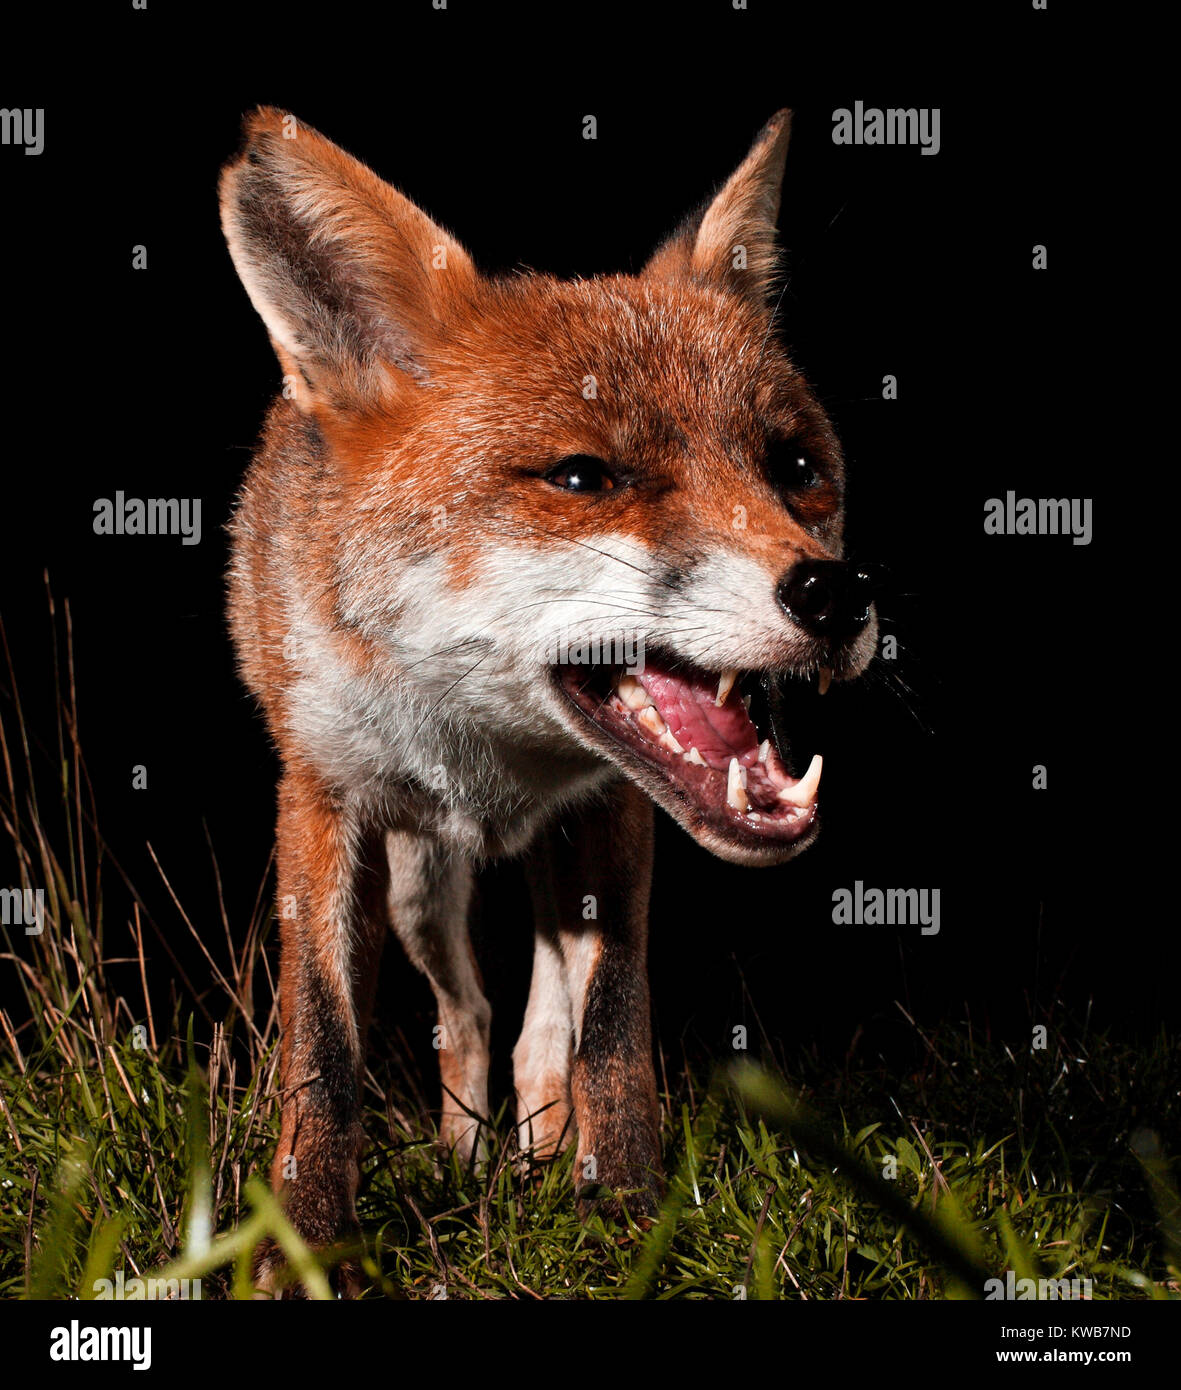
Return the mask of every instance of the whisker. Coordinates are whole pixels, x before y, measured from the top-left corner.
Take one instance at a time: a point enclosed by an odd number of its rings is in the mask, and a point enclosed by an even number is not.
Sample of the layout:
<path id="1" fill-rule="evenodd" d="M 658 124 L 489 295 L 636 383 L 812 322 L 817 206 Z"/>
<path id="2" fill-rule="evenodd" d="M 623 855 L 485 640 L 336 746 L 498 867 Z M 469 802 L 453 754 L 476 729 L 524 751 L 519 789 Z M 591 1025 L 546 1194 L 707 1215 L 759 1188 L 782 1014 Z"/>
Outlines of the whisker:
<path id="1" fill-rule="evenodd" d="M 900 702 L 923 732 L 929 736 L 935 732 L 927 720 L 921 716 L 914 706 L 919 697 L 896 673 L 881 665 L 880 660 L 875 660 L 865 672 L 865 677 L 872 682 L 879 683 Z"/>
<path id="2" fill-rule="evenodd" d="M 399 674 L 409 671 L 428 661 L 472 645 L 490 642 L 490 638 L 481 636 L 466 639 L 447 647 L 439 649 L 404 666 L 399 666 Z"/>
<path id="3" fill-rule="evenodd" d="M 447 698 L 456 688 L 459 684 L 469 676 L 490 656 L 492 652 L 487 652 L 476 662 L 452 682 L 427 712 L 417 727 L 413 736 L 415 738 Z"/>

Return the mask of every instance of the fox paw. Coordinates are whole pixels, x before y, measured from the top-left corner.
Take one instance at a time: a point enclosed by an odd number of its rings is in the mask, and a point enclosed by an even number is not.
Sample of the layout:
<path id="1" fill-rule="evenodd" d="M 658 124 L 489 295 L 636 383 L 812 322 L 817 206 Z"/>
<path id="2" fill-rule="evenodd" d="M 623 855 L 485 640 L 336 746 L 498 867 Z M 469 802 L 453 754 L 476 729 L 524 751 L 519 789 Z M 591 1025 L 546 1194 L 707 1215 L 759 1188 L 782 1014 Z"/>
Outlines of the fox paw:
<path id="1" fill-rule="evenodd" d="M 252 1281 L 256 1299 L 294 1300 L 307 1299 L 309 1294 L 292 1269 L 278 1244 L 269 1236 L 259 1246 L 254 1257 Z M 359 1297 L 365 1285 L 363 1272 L 357 1259 L 348 1258 L 338 1262 L 325 1272 L 330 1287 L 338 1299 L 351 1299 Z"/>

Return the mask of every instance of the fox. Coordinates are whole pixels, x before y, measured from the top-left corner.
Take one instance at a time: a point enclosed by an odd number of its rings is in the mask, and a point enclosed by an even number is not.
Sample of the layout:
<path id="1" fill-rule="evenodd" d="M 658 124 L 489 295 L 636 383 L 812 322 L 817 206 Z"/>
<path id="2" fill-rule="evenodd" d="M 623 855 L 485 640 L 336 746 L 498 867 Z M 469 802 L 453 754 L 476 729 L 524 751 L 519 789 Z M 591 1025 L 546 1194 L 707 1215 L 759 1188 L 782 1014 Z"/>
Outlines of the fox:
<path id="1" fill-rule="evenodd" d="M 632 273 L 564 281 L 535 270 L 485 274 L 457 240 L 367 166 L 288 112 L 263 106 L 245 118 L 241 149 L 220 174 L 221 224 L 235 270 L 270 337 L 283 377 L 230 520 L 229 623 L 241 676 L 260 707 L 281 763 L 276 839 L 280 966 L 280 1131 L 271 1180 L 296 1231 L 315 1249 L 342 1249 L 359 1239 L 356 1199 L 364 1150 L 359 1097 L 379 959 L 390 930 L 435 993 L 442 1093 L 438 1140 L 470 1164 L 487 1155 L 490 1010 L 469 930 L 478 873 L 497 858 L 519 858 L 529 888 L 534 946 L 528 1001 L 512 1057 L 516 1139 L 528 1161 L 548 1162 L 575 1145 L 573 1198 L 581 1212 L 650 1220 L 664 1191 L 646 952 L 656 807 L 664 810 L 707 852 L 747 867 L 781 864 L 815 842 L 823 753 L 803 765 L 791 719 L 796 706 L 864 673 L 878 644 L 874 575 L 844 557 L 846 472 L 834 426 L 780 340 L 778 216 L 792 112 L 776 112 L 731 176 Z M 282 1287 L 282 1254 L 270 1244 L 256 1262 L 259 1289 Z"/>

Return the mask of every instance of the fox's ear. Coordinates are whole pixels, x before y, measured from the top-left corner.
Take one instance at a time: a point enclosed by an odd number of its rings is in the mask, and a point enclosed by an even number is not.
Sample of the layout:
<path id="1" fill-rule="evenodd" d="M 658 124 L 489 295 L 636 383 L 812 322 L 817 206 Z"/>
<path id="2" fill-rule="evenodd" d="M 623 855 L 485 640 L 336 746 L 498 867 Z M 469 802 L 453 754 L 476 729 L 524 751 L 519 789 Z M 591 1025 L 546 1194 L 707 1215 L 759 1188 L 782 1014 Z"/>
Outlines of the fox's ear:
<path id="1" fill-rule="evenodd" d="M 406 380 L 428 376 L 431 346 L 454 309 L 473 294 L 479 278 L 465 250 L 400 193 L 317 132 L 276 109 L 260 108 L 245 120 L 243 152 L 222 171 L 220 193 L 222 227 L 239 276 L 269 332 L 285 373 L 299 373 L 295 398 L 305 409 L 316 400 L 376 400 Z"/>
<path id="2" fill-rule="evenodd" d="M 791 111 L 785 108 L 776 113 L 759 132 L 748 155 L 713 198 L 654 253 L 643 274 L 655 279 L 673 280 L 687 278 L 733 291 L 762 303 L 770 296 L 777 268 L 776 223 L 779 210 L 783 172 L 790 135 Z"/>

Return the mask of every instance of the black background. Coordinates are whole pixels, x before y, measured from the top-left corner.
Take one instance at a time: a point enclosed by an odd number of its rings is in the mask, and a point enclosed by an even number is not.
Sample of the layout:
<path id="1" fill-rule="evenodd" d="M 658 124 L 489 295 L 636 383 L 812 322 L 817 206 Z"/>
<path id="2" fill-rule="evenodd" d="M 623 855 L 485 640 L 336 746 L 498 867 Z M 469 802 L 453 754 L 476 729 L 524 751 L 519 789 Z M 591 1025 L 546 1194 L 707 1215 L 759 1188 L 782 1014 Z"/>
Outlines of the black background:
<path id="1" fill-rule="evenodd" d="M 449 8 L 336 6 L 305 17 L 296 6 L 123 9 L 72 35 L 69 71 L 47 34 L 27 42 L 3 103 L 46 107 L 45 153 L 0 149 L 8 212 L 0 224 L 8 297 L 3 346 L 5 421 L 3 613 L 28 719 L 47 747 L 53 740 L 51 650 L 43 574 L 72 611 L 82 735 L 105 837 L 196 977 L 201 971 L 144 848 L 149 839 L 194 921 L 220 938 L 206 832 L 217 854 L 232 922 L 244 927 L 271 852 L 276 762 L 234 669 L 224 615 L 225 522 L 279 373 L 264 332 L 235 276 L 217 226 L 216 172 L 238 145 L 241 114 L 261 101 L 288 109 L 369 163 L 459 237 L 487 271 L 526 265 L 563 275 L 637 269 L 662 236 L 741 160 L 756 129 L 782 104 L 797 109 L 780 225 L 791 271 L 783 334 L 832 415 L 850 461 L 850 548 L 891 568 L 884 626 L 904 647 L 893 668 L 911 691 L 878 682 L 832 693 L 823 839 L 795 865 L 747 871 L 712 860 L 661 815 L 651 929 L 657 1034 L 669 1055 L 721 1056 L 735 1024 L 761 1025 L 790 1053 L 815 1044 L 841 1055 L 864 1024 L 888 1047 L 903 1005 L 922 1022 L 964 1018 L 1028 1047 L 1030 1010 L 1059 1006 L 1143 1036 L 1177 1013 L 1177 947 L 1155 900 L 1157 813 L 1134 780 L 1156 744 L 1135 706 L 1144 666 L 1118 546 L 1130 521 L 1110 357 L 1118 352 L 1095 276 L 1112 258 L 1110 217 L 1095 189 L 1117 140 L 1105 112 L 1074 85 L 1082 21 L 1067 9 L 911 7 L 903 18 L 839 4 L 814 6 L 540 7 Z M 501 1076 L 524 999 L 530 946 L 527 902 L 511 865 L 492 875 L 478 946 L 495 1005 Z M 831 111 L 860 99 L 868 105 L 941 108 L 941 152 L 833 145 Z M 870 886 L 940 888 L 943 931 L 831 925 L 831 892 L 859 879 Z M 93 502 L 115 494 L 203 498 L 203 541 L 93 535 Z M 1094 539 L 984 536 L 983 502 L 1012 488 L 1021 496 L 1093 498 Z M 386 954 L 386 1009 L 429 1056 L 430 993 L 393 948 Z M 1031 269 L 1033 244 L 1049 246 L 1049 270 Z M 131 247 L 146 244 L 150 268 L 131 270 Z M 148 766 L 149 790 L 131 790 L 133 765 Z M 1032 790 L 1033 764 L 1048 766 L 1048 791 Z M 898 401 L 881 400 L 885 374 L 898 376 Z M 598 117 L 598 140 L 581 138 L 585 114 Z M 113 883 L 109 942 L 122 923 Z"/>

